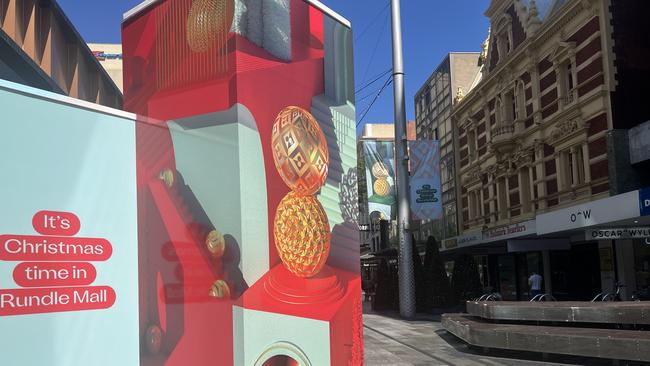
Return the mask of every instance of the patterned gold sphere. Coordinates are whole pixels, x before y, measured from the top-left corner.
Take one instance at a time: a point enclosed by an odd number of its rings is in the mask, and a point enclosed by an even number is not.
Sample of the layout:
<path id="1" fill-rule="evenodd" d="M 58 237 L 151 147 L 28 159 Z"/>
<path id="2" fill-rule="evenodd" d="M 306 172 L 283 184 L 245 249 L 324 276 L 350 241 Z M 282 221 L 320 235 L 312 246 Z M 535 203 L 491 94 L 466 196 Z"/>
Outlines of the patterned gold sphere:
<path id="1" fill-rule="evenodd" d="M 383 162 L 377 162 L 373 165 L 372 169 L 372 173 L 375 178 L 385 178 L 389 176 L 389 174 L 388 170 L 386 166 Z"/>
<path id="2" fill-rule="evenodd" d="M 325 182 L 328 173 L 329 155 L 326 139 L 318 123 L 312 115 L 304 109 L 292 106 L 283 109 L 276 118 L 272 131 L 272 145 L 274 162 L 277 170 L 287 186 L 294 191 L 302 195 L 308 195 L 316 193 Z"/>
<path id="3" fill-rule="evenodd" d="M 389 183 L 386 179 L 377 179 L 373 185 L 374 192 L 378 195 L 384 197 L 389 195 L 390 193 L 391 187 Z"/>
<path id="4" fill-rule="evenodd" d="M 318 200 L 312 196 L 303 196 L 291 191 L 283 198 L 277 209 L 274 224 L 274 234 L 276 248 L 285 267 L 294 274 L 300 277 L 312 277 L 319 273 L 328 258 L 330 247 L 330 229 L 326 213 Z"/>
<path id="5" fill-rule="evenodd" d="M 231 28 L 234 16 L 234 0 L 194 0 L 191 5 L 186 26 L 186 36 L 188 44 L 191 50 L 195 52 L 204 52 L 214 47 L 217 41 L 221 41 L 223 45 Z"/>

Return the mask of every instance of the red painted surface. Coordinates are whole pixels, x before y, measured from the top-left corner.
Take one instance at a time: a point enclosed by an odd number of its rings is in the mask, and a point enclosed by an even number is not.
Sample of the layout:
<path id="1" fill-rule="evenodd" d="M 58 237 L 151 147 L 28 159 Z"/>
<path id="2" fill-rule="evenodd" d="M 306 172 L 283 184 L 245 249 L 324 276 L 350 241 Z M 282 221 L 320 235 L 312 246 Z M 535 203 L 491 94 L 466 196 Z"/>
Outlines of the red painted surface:
<path id="1" fill-rule="evenodd" d="M 97 272 L 95 268 L 91 263 L 77 262 L 24 262 L 17 265 L 13 272 L 13 278 L 16 284 L 22 287 L 46 287 L 69 286 L 77 286 L 90 285 L 95 281 Z"/>
<path id="2" fill-rule="evenodd" d="M 91 287 L 40 288 L 28 289 L 6 289 L 0 290 L 0 301 L 4 305 L 0 307 L 0 316 L 9 316 L 59 312 L 93 310 L 106 309 L 112 307 L 116 299 L 115 291 L 111 287 L 105 286 L 95 286 Z"/>
<path id="3" fill-rule="evenodd" d="M 324 15 L 301 0 L 291 0 L 291 61 L 280 60 L 243 37 L 232 33 L 228 36 L 227 51 L 221 60 L 228 63 L 225 70 L 205 76 L 206 56 L 193 55 L 184 47 L 184 19 L 170 25 L 163 20 L 188 7 L 188 0 L 166 1 L 158 3 L 123 25 L 123 40 L 125 109 L 146 117 L 136 127 L 137 157 L 140 288 L 140 332 L 145 343 L 149 326 L 159 327 L 162 334 L 160 350 L 154 352 L 143 349 L 140 360 L 142 365 L 233 365 L 233 305 L 251 309 L 329 321 L 332 329 L 329 351 L 332 355 L 333 365 L 346 365 L 351 358 L 353 302 L 360 294 L 360 275 L 332 268 L 313 280 L 296 279 L 283 272 L 273 238 L 273 221 L 277 205 L 289 190 L 275 169 L 271 148 L 271 128 L 279 110 L 291 105 L 310 110 L 312 98 L 324 93 Z M 212 228 L 200 223 L 205 211 L 189 200 L 177 178 L 170 187 L 160 179 L 162 171 L 176 172 L 174 149 L 166 121 L 227 110 L 237 103 L 244 105 L 252 114 L 262 142 L 266 176 L 268 219 L 267 227 L 253 229 L 269 231 L 269 267 L 273 269 L 249 288 L 242 281 L 241 274 L 228 270 L 223 258 L 213 258 L 205 247 L 205 237 Z M 231 298 L 216 299 L 209 296 L 208 291 L 216 278 L 225 281 L 231 289 Z M 161 50 L 176 66 L 168 73 L 160 73 Z M 299 295 L 302 290 L 312 298 L 308 304 L 293 304 L 290 299 Z M 264 283 L 275 283 L 275 291 L 271 294 L 264 289 Z M 293 360 L 283 359 L 278 364 L 294 365 Z M 196 69 L 199 74 L 184 74 Z M 161 84 L 161 75 L 167 82 Z"/>
<path id="4" fill-rule="evenodd" d="M 18 235 L 7 234 L 9 235 L 0 235 L 0 260 L 15 261 L 106 261 L 112 256 L 112 245 L 107 239 L 93 238 L 69 237 Z"/>
<path id="5" fill-rule="evenodd" d="M 43 210 L 34 215 L 32 221 L 32 225 L 37 232 L 43 235 L 68 236 L 72 236 L 78 233 L 80 229 L 80 219 L 73 213 L 68 212 L 50 211 Z"/>

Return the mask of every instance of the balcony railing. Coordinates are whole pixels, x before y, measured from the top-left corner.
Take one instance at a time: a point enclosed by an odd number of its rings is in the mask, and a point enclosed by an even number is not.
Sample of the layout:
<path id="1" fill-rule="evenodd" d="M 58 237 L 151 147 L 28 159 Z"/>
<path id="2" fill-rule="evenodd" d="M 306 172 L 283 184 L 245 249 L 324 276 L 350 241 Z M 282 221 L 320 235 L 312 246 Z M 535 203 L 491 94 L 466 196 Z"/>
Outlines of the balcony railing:
<path id="1" fill-rule="evenodd" d="M 515 127 L 513 124 L 505 124 L 501 125 L 497 125 L 492 131 L 491 143 L 494 148 L 500 151 L 506 151 L 514 147 L 514 143 Z"/>
<path id="2" fill-rule="evenodd" d="M 500 125 L 502 126 L 497 126 L 493 129 L 492 133 L 493 139 L 499 137 L 511 137 L 514 133 L 515 129 L 514 125 Z"/>
<path id="3" fill-rule="evenodd" d="M 573 89 L 569 91 L 568 90 L 567 94 L 562 97 L 562 102 L 565 107 L 570 105 L 574 103 L 577 99 L 577 89 Z"/>

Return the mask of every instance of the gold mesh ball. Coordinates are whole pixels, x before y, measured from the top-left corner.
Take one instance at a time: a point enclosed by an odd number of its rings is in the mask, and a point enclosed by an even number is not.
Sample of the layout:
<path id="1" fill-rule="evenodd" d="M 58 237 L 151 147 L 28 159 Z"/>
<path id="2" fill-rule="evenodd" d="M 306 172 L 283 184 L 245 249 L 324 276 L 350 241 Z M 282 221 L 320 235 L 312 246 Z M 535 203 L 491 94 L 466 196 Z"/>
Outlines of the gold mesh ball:
<path id="1" fill-rule="evenodd" d="M 302 195 L 308 195 L 316 193 L 324 184 L 328 173 L 329 155 L 326 139 L 318 123 L 310 113 L 302 108 L 292 106 L 283 109 L 276 118 L 272 130 L 272 147 L 275 166 L 285 184 L 294 191 Z"/>
<path id="2" fill-rule="evenodd" d="M 390 193 L 391 187 L 389 183 L 386 179 L 377 179 L 373 185 L 374 192 L 378 195 L 384 197 L 389 195 Z"/>
<path id="3" fill-rule="evenodd" d="M 383 162 L 377 162 L 373 165 L 372 169 L 372 173 L 375 178 L 385 178 L 389 176 L 389 174 L 388 170 L 386 166 Z"/>
<path id="4" fill-rule="evenodd" d="M 234 14 L 234 0 L 194 0 L 191 5 L 187 20 L 186 29 L 186 36 L 188 44 L 191 50 L 195 52 L 204 52 L 214 47 L 218 40 L 222 40 L 224 44 L 233 22 Z"/>
<path id="5" fill-rule="evenodd" d="M 300 277 L 312 277 L 319 273 L 328 258 L 330 247 L 330 229 L 326 214 L 319 201 L 314 196 L 303 196 L 291 191 L 283 199 L 278 206 L 274 222 L 274 229 L 275 245 L 284 266 L 291 272 Z"/>

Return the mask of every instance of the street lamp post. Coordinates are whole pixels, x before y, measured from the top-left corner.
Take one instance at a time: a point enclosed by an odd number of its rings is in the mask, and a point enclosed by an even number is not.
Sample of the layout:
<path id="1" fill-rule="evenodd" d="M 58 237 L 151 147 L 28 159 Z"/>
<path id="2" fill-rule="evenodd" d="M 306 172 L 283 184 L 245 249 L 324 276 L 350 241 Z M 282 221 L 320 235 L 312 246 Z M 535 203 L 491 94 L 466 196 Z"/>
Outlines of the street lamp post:
<path id="1" fill-rule="evenodd" d="M 412 259 L 412 241 L 410 231 L 410 217 L 408 160 L 404 87 L 404 72 L 402 50 L 401 17 L 400 12 L 400 0 L 391 0 L 393 59 L 394 116 L 395 130 L 396 177 L 398 212 L 397 219 L 398 223 L 399 251 L 398 263 L 399 267 L 399 295 L 400 315 L 406 319 L 415 316 L 416 308 L 414 278 L 414 271 Z"/>

